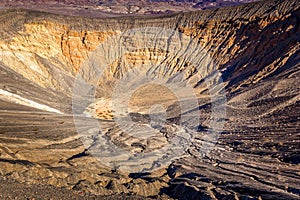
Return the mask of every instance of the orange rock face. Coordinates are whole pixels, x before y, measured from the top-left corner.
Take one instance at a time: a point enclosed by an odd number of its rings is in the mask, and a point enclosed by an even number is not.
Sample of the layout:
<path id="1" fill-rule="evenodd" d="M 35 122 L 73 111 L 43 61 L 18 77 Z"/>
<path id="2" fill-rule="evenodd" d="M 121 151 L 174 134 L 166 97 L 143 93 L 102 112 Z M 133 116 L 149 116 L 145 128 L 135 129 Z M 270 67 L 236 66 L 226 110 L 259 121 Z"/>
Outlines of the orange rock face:
<path id="1" fill-rule="evenodd" d="M 94 50 L 101 42 L 105 41 L 107 37 L 108 37 L 113 35 L 117 33 L 113 31 L 102 32 L 94 31 L 83 31 L 79 32 L 72 30 L 66 30 L 62 35 L 58 42 L 61 42 L 62 53 L 66 58 L 73 66 L 76 72 L 82 63 L 87 57 L 88 53 Z"/>
<path id="2" fill-rule="evenodd" d="M 50 87 L 59 88 L 59 82 L 56 82 L 49 71 L 48 67 L 43 64 L 40 59 L 47 59 L 57 68 L 62 69 L 67 74 L 72 76 L 76 73 L 83 61 L 87 58 L 88 54 L 94 50 L 98 45 L 109 37 L 117 33 L 117 31 L 106 31 L 102 32 L 98 31 L 89 31 L 85 30 L 81 31 L 72 30 L 68 25 L 51 22 L 47 21 L 37 22 L 24 24 L 24 28 L 11 38 L 6 40 L 0 40 L 0 50 L 4 53 L 0 60 L 6 65 L 11 67 L 15 71 L 22 75 L 28 79 L 37 83 L 43 87 Z"/>

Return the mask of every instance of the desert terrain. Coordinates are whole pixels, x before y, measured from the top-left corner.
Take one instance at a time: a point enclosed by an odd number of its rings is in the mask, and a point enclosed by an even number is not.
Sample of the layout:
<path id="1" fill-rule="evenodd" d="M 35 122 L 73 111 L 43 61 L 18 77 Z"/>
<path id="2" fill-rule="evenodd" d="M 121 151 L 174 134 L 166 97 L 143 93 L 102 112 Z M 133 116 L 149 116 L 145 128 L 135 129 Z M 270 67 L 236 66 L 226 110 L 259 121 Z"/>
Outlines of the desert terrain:
<path id="1" fill-rule="evenodd" d="M 137 1 L 133 0 L 1 0 L 0 6 L 17 8 L 24 8 L 33 10 L 50 12 L 64 15 L 87 16 L 95 18 L 104 18 L 120 16 L 126 17 L 130 16 L 159 15 L 163 15 L 173 13 L 193 11 L 217 8 L 240 5 L 246 3 L 258 1 L 259 0 L 191 0 L 177 0 L 173 1 L 163 0 L 141 0 Z"/>
<path id="2" fill-rule="evenodd" d="M 300 129 L 299 125 L 300 111 L 300 17 L 300 2 L 296 0 L 283 1 L 267 0 L 243 5 L 198 11 L 145 16 L 133 15 L 127 17 L 111 12 L 104 15 L 73 13 L 63 15 L 63 11 L 48 12 L 44 9 L 26 9 L 22 6 L 7 7 L 0 9 L 0 199 L 258 199 L 300 199 Z"/>

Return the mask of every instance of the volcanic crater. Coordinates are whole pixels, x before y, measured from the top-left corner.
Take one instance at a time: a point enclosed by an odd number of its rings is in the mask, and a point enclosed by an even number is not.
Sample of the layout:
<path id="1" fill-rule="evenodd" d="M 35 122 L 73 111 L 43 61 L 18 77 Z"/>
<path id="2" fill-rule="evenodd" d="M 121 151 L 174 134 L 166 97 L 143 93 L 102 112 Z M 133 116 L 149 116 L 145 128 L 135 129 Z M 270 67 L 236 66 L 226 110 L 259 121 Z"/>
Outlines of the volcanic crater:
<path id="1" fill-rule="evenodd" d="M 268 0 L 234 7 L 150 17 L 116 17 L 107 19 L 67 16 L 22 9 L 0 9 L 0 69 L 0 179 L 8 184 L 17 185 L 26 183 L 52 189 L 59 188 L 56 198 L 64 192 L 82 199 L 89 198 L 116 199 L 120 198 L 137 199 L 300 199 L 299 136 L 300 90 L 299 85 L 300 53 L 300 4 L 298 0 L 282 1 Z M 12 195 L 4 192 L 0 196 L 9 199 Z M 5 187 L 0 182 L 0 190 Z M 35 194 L 26 194 L 33 198 Z"/>

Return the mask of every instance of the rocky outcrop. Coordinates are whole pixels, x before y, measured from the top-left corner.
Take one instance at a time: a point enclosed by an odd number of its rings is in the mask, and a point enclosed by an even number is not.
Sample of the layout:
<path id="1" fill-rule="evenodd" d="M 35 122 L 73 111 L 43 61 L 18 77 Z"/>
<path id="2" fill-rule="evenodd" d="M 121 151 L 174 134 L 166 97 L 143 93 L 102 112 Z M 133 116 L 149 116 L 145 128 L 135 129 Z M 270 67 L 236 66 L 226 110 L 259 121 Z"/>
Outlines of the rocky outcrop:
<path id="1" fill-rule="evenodd" d="M 18 36 L 12 37 L 6 42 L 1 42 L 1 60 L 3 64 L 11 67 L 14 71 L 42 87 L 48 88 L 63 89 L 59 82 L 53 76 L 49 66 L 54 66 L 69 76 L 74 76 L 82 63 L 88 56 L 89 52 L 93 51 L 96 47 L 108 37 L 117 33 L 110 31 L 103 32 L 95 31 L 78 31 L 72 30 L 66 25 L 49 22 L 25 23 L 24 28 L 18 32 Z"/>

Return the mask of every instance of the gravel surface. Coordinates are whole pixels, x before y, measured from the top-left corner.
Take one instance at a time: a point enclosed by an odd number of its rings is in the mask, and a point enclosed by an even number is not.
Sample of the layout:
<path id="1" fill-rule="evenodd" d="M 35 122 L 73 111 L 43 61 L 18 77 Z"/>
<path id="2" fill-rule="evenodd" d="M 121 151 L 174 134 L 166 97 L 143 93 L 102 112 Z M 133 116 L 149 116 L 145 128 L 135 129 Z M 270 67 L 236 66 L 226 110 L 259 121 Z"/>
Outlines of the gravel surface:
<path id="1" fill-rule="evenodd" d="M 15 199 L 22 200 L 40 200 L 38 199 L 45 200 L 49 200 L 76 199 L 80 200 L 91 199 L 100 199 L 95 196 L 94 196 L 62 188 L 56 188 L 51 186 L 35 185 L 31 185 L 24 183 L 20 183 L 8 180 L 0 179 L 0 199 L 3 200 Z"/>

